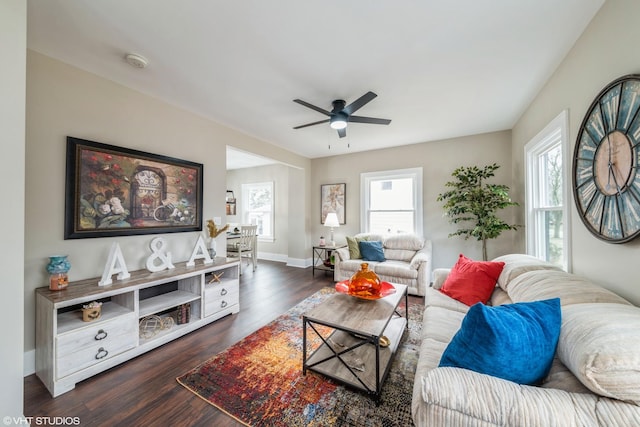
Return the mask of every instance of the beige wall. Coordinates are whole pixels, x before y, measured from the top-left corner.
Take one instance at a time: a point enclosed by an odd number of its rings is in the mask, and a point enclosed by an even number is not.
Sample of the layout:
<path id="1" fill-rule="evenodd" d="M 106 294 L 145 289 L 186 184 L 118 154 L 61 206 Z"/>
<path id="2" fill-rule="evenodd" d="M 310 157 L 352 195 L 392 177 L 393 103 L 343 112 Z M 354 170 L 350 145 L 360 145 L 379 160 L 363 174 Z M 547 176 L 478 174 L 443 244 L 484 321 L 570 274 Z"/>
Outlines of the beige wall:
<path id="1" fill-rule="evenodd" d="M 289 228 L 288 224 L 289 210 L 288 204 L 289 198 L 289 167 L 281 164 L 231 170 L 227 172 L 227 188 L 234 191 L 237 202 L 237 215 L 227 217 L 228 222 L 243 223 L 241 215 L 243 206 L 242 193 L 242 184 L 269 182 L 274 182 L 274 242 L 259 241 L 258 250 L 261 258 L 279 261 L 286 261 L 288 254 Z"/>
<path id="2" fill-rule="evenodd" d="M 24 261 L 24 204 L 25 190 L 23 177 L 25 173 L 25 86 L 27 13 L 26 3 L 21 0 L 0 1 L 0 56 L 3 64 L 0 68 L 0 128 L 2 130 L 2 152 L 5 160 L 0 171 L 0 178 L 4 184 L 3 189 L 3 198 L 5 205 L 1 215 L 0 228 L 3 239 L 1 266 L 3 273 L 3 279 L 0 283 L 3 304 L 0 316 L 2 349 L 0 353 L 0 416 L 16 418 L 23 415 L 23 347 L 24 325 L 23 321 Z"/>
<path id="3" fill-rule="evenodd" d="M 231 170 L 227 172 L 227 188 L 233 191 L 237 200 L 237 215 L 228 217 L 228 222 L 242 223 L 241 212 L 242 207 L 241 192 L 241 184 L 273 181 L 275 186 L 275 240 L 271 242 L 260 241 L 258 247 L 259 258 L 282 262 L 286 262 L 289 266 L 304 267 L 310 266 L 310 241 L 308 237 L 309 185 L 309 168 L 305 169 L 282 164 L 277 165 Z"/>
<path id="4" fill-rule="evenodd" d="M 637 44 L 640 39 L 640 27 L 637 21 L 640 16 L 640 2 L 636 0 L 608 0 L 590 24 L 562 63 L 517 123 L 513 130 L 513 163 L 514 183 L 524 194 L 524 145 L 565 108 L 569 110 L 569 126 L 570 152 L 572 157 L 578 128 L 587 110 L 596 95 L 611 81 L 623 75 L 640 72 L 640 58 L 637 54 Z M 608 244 L 592 236 L 583 225 L 577 213 L 571 191 L 571 243 L 573 272 L 593 279 L 640 305 L 640 283 L 636 267 L 640 253 L 640 239 L 621 245 Z M 517 243 L 518 250 L 524 251 L 524 239 Z"/>
<path id="5" fill-rule="evenodd" d="M 119 242 L 129 270 L 142 269 L 149 253 L 148 244 L 153 236 L 135 236 L 108 238 L 63 240 L 65 151 L 66 135 L 204 163 L 204 219 L 221 216 L 225 223 L 226 167 L 226 146 L 228 145 L 269 157 L 304 170 L 309 167 L 309 160 L 267 143 L 250 137 L 211 121 L 32 51 L 28 51 L 27 60 L 26 186 L 25 281 L 25 352 L 34 348 L 34 288 L 46 285 L 45 267 L 50 254 L 68 254 L 71 264 L 70 279 L 75 280 L 101 276 L 112 241 Z M 183 261 L 188 259 L 199 232 L 167 234 L 163 236 L 169 245 L 174 260 Z"/>
<path id="6" fill-rule="evenodd" d="M 336 243 L 345 243 L 345 236 L 352 236 L 360 231 L 360 173 L 418 167 L 423 167 L 423 224 L 424 236 L 433 242 L 433 267 L 451 267 L 461 252 L 474 259 L 482 259 L 481 243 L 474 240 L 465 240 L 459 237 L 447 238 L 448 234 L 456 230 L 443 215 L 442 203 L 436 201 L 437 195 L 445 191 L 445 183 L 452 179 L 451 174 L 456 167 L 463 166 L 483 166 L 495 162 L 500 165 L 494 182 L 512 186 L 511 156 L 511 131 L 504 131 L 492 133 L 385 149 L 317 159 L 312 160 L 311 226 L 313 243 L 317 243 L 321 235 L 327 237 L 328 230 L 320 224 L 320 184 L 346 183 L 346 225 L 333 230 Z M 512 251 L 512 242 L 516 232 L 505 232 L 501 237 L 488 243 L 488 256 L 492 258 Z M 503 212 L 507 221 L 515 215 L 515 208 Z"/>

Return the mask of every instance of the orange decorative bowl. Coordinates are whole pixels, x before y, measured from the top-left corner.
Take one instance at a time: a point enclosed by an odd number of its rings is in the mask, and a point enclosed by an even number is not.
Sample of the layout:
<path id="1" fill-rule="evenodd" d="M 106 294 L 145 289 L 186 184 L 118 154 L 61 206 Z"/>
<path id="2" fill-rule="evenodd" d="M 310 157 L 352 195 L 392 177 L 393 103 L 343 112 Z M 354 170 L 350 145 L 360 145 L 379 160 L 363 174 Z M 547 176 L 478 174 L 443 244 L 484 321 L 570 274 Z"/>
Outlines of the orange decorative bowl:
<path id="1" fill-rule="evenodd" d="M 340 282 L 336 283 L 335 288 L 337 292 L 348 295 L 363 299 L 371 300 L 375 300 L 383 298 L 390 295 L 394 294 L 396 291 L 395 287 L 391 283 L 385 282 L 380 282 L 380 287 L 378 295 L 360 295 L 356 293 L 351 293 L 349 290 L 349 280 L 345 280 Z"/>

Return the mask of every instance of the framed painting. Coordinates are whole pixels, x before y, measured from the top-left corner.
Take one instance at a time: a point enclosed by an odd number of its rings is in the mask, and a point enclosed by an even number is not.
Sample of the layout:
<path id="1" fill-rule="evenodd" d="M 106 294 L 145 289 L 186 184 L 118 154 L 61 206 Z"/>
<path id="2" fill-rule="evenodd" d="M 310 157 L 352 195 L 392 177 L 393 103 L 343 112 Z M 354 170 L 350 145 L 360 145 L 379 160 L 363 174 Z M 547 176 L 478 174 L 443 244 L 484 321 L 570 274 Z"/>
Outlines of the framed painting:
<path id="1" fill-rule="evenodd" d="M 327 213 L 334 212 L 337 214 L 340 224 L 343 225 L 346 223 L 345 217 L 346 201 L 346 183 L 340 183 L 338 184 L 329 184 L 321 185 L 321 224 L 324 224 Z"/>
<path id="2" fill-rule="evenodd" d="M 65 221 L 64 239 L 72 239 L 198 231 L 202 229 L 203 165 L 197 163 L 67 136 L 66 169 Z"/>

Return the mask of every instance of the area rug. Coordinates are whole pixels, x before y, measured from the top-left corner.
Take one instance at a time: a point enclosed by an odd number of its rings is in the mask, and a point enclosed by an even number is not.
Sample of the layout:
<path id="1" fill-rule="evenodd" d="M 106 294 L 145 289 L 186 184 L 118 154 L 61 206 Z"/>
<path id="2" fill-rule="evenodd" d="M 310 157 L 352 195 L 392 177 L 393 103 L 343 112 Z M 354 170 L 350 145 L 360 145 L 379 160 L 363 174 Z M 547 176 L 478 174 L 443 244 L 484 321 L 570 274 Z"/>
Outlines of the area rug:
<path id="1" fill-rule="evenodd" d="M 302 314 L 331 296 L 335 291 L 331 288 L 324 288 L 286 312 L 275 320 L 194 369 L 176 379 L 179 383 L 206 401 L 247 426 L 412 426 L 411 411 L 411 400 L 421 332 L 423 307 L 418 304 L 409 303 L 409 327 L 398 349 L 388 376 L 382 388 L 381 402 L 378 406 L 368 395 L 337 383 L 319 374 L 308 371 L 306 375 L 302 375 Z"/>

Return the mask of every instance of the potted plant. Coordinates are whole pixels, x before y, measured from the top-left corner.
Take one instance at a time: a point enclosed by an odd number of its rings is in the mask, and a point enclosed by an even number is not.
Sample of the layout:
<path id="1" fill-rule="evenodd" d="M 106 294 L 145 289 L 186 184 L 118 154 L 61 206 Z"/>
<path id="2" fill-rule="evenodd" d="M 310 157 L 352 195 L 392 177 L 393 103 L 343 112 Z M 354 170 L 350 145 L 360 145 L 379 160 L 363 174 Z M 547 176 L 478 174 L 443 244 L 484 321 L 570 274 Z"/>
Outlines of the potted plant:
<path id="1" fill-rule="evenodd" d="M 497 216 L 498 211 L 510 206 L 518 206 L 509 197 L 509 187 L 505 185 L 486 183 L 488 179 L 494 177 L 495 171 L 500 167 L 495 163 L 481 168 L 476 166 L 468 167 L 460 167 L 454 170 L 452 176 L 456 179 L 445 184 L 450 190 L 438 195 L 437 200 L 444 202 L 445 215 L 449 217 L 449 222 L 455 224 L 462 224 L 467 226 L 449 234 L 449 237 L 456 236 L 473 237 L 482 242 L 482 248 L 483 260 L 487 261 L 487 250 L 486 246 L 487 240 L 496 238 L 505 230 L 515 230 L 520 226 L 509 224 Z"/>

